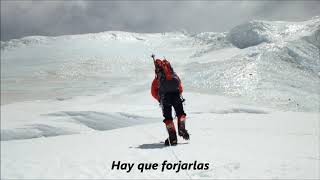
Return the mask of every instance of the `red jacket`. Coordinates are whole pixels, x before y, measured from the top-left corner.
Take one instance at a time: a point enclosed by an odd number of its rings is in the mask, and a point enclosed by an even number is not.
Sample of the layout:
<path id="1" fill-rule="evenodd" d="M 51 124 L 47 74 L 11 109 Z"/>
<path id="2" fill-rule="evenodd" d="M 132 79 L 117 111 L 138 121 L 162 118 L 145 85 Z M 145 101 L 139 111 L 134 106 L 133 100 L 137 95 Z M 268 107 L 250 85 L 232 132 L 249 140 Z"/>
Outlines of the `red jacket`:
<path id="1" fill-rule="evenodd" d="M 154 98 L 159 101 L 160 101 L 160 98 L 158 93 L 159 87 L 159 79 L 156 77 L 155 77 L 152 82 L 151 89 L 151 93 Z M 179 80 L 179 89 L 180 95 L 183 91 L 183 89 L 181 81 L 179 77 L 178 76 Z"/>

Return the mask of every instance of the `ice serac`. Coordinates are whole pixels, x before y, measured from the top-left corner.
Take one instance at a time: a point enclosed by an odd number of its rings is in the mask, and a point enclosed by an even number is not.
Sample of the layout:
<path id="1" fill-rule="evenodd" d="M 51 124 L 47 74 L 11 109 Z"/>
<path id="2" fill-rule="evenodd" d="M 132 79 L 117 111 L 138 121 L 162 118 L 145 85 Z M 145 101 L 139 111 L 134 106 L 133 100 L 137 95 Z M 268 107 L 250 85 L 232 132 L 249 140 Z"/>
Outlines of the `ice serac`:
<path id="1" fill-rule="evenodd" d="M 237 26 L 231 29 L 226 38 L 235 46 L 242 49 L 258 45 L 262 43 L 280 43 L 290 41 L 301 38 L 305 36 L 310 37 L 309 42 L 314 44 L 318 44 L 317 39 L 319 29 L 320 21 L 318 16 L 312 19 L 307 21 L 299 22 L 271 21 L 260 21 L 256 20 L 245 23 Z"/>
<path id="2" fill-rule="evenodd" d="M 228 35 L 228 38 L 233 45 L 241 49 L 257 45 L 264 42 L 268 42 L 272 41 L 272 35 L 275 31 L 275 27 L 267 23 L 265 23 L 261 21 L 250 21 L 250 22 L 243 24 L 237 26 L 232 29 L 231 30 Z"/>

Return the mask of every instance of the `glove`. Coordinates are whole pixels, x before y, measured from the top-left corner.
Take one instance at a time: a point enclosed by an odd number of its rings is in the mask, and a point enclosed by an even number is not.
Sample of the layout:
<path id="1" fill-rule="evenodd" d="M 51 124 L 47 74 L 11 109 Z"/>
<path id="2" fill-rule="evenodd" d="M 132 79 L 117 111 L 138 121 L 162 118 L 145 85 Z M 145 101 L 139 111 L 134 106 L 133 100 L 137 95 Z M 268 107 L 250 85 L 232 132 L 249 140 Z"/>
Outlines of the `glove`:
<path id="1" fill-rule="evenodd" d="M 185 100 L 182 95 L 183 94 L 180 94 L 180 98 L 181 102 L 184 102 Z"/>
<path id="2" fill-rule="evenodd" d="M 181 94 L 180 97 L 181 103 L 184 103 L 186 101 Z"/>

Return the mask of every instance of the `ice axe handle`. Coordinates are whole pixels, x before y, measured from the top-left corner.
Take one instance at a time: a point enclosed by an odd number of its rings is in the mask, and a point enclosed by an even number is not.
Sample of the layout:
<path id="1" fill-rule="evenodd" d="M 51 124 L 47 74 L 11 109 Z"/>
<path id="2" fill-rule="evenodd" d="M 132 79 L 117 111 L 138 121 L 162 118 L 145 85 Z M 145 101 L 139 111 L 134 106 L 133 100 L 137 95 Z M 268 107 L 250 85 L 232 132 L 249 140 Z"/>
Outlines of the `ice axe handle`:
<path id="1" fill-rule="evenodd" d="M 154 64 L 155 65 L 156 65 L 155 62 L 155 55 L 153 53 L 151 56 L 153 60 Z"/>

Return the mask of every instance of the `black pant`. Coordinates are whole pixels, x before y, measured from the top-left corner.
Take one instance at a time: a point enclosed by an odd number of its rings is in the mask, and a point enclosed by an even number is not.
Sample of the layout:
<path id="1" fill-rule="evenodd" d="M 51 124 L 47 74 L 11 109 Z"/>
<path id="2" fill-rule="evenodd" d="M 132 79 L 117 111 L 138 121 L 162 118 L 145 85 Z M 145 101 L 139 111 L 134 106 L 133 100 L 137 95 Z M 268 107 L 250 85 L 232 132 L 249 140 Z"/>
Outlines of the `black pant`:
<path id="1" fill-rule="evenodd" d="M 167 120 L 173 120 L 172 115 L 172 105 L 174 109 L 177 117 L 179 117 L 182 115 L 186 115 L 183 109 L 182 98 L 181 100 L 179 92 L 175 92 L 173 93 L 167 93 L 160 96 L 160 102 L 162 106 L 162 110 L 164 118 L 165 118 L 164 121 Z"/>

